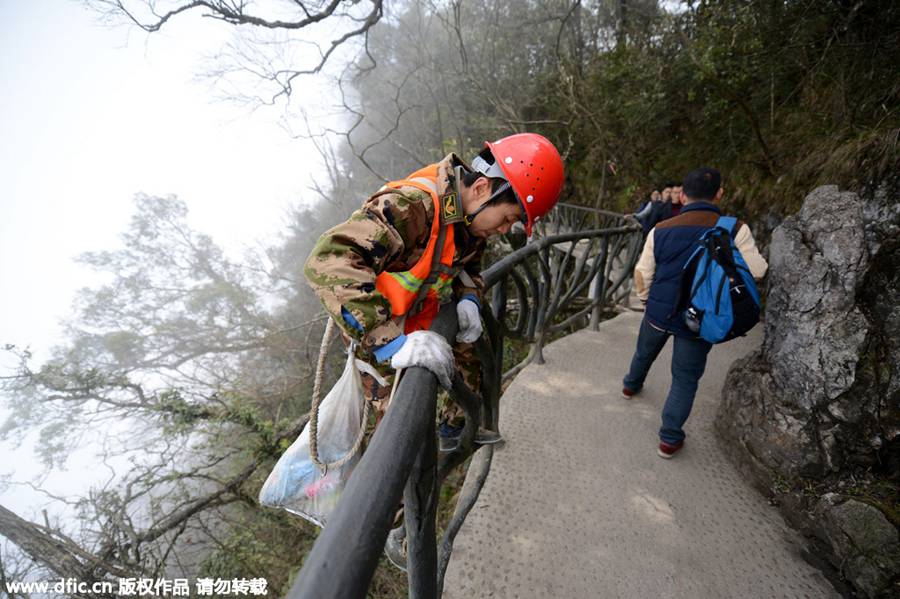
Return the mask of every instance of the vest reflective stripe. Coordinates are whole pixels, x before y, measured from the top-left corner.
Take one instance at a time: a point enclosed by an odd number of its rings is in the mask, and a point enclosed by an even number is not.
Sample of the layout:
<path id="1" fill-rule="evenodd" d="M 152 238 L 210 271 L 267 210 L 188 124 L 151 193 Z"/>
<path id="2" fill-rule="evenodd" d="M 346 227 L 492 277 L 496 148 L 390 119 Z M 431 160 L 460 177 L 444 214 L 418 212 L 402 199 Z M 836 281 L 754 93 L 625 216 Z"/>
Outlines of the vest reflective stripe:
<path id="1" fill-rule="evenodd" d="M 415 314 L 409 314 L 417 297 L 419 289 L 431 273 L 432 260 L 440 231 L 440 218 L 442 207 L 437 194 L 437 165 L 433 164 L 411 174 L 407 179 L 389 182 L 383 188 L 388 189 L 399 189 L 403 187 L 414 187 L 426 192 L 431 196 L 434 207 L 434 216 L 427 246 L 421 257 L 408 271 L 394 272 L 385 271 L 376 276 L 376 289 L 390 301 L 393 317 L 406 316 L 405 332 L 409 333 L 415 330 L 427 329 L 437 312 L 440 303 L 448 298 L 452 288 L 451 284 L 454 277 L 452 265 L 455 254 L 454 229 L 452 225 L 447 225 L 437 278 L 430 288 L 424 300 L 421 310 Z"/>
<path id="2" fill-rule="evenodd" d="M 416 292 L 424 281 L 413 276 L 408 272 L 399 272 L 395 273 L 389 272 L 387 273 L 383 273 L 393 278 L 402 286 L 407 290 L 411 292 Z"/>
<path id="3" fill-rule="evenodd" d="M 404 288 L 408 292 L 416 294 L 423 283 L 425 279 L 420 279 L 412 275 L 410 271 L 404 272 L 388 272 L 380 273 L 394 279 L 397 284 Z M 441 273 L 436 282 L 432 285 L 431 290 L 438 294 L 439 297 L 444 298 L 448 290 L 452 289 L 452 275 Z"/>
<path id="4" fill-rule="evenodd" d="M 436 283 L 431 288 L 443 299 L 446 292 L 452 289 L 452 277 L 448 277 L 447 275 L 441 275 Z"/>

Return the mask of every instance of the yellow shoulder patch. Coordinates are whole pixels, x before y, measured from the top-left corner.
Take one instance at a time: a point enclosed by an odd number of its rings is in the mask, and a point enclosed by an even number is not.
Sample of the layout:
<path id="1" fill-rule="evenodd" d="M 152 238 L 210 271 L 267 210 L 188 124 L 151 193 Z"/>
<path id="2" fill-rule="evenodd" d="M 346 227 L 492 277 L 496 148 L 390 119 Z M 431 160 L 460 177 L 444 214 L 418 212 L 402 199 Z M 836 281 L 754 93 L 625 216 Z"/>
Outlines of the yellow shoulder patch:
<path id="1" fill-rule="evenodd" d="M 444 195 L 441 199 L 443 220 L 448 224 L 459 222 L 462 222 L 463 218 L 461 207 L 459 203 L 458 194 L 451 192 Z"/>

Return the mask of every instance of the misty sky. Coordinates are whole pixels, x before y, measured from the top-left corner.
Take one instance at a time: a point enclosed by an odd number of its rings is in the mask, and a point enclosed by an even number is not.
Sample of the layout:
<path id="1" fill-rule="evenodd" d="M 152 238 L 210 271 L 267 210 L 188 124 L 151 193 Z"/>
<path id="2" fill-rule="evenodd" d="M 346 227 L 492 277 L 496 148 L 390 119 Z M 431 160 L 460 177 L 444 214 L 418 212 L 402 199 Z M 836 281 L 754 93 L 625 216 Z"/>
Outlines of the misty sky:
<path id="1" fill-rule="evenodd" d="M 69 315 L 75 289 L 93 282 L 90 272 L 73 262 L 73 257 L 84 251 L 114 249 L 132 213 L 134 193 L 176 194 L 188 203 L 191 223 L 236 253 L 243 247 L 281 232 L 288 208 L 312 196 L 305 190 L 318 158 L 308 145 L 290 138 L 278 124 L 278 109 L 249 112 L 214 100 L 212 90 L 193 79 L 203 53 L 213 52 L 229 32 L 228 28 L 199 17 L 173 21 L 169 30 L 149 36 L 135 29 L 104 27 L 76 0 L 0 0 L 0 271 L 0 342 L 31 346 L 40 355 L 61 336 L 60 319 Z M 14 453 L 0 444 L 0 475 L 8 474 L 17 462 L 16 478 L 26 478 L 37 466 L 22 449 Z M 33 495 L 19 489 L 0 495 L 0 501 L 26 516 L 34 511 Z M 91 463 L 90 455 L 74 456 L 69 473 L 48 485 L 61 491 Z"/>
<path id="2" fill-rule="evenodd" d="M 317 159 L 302 142 L 294 141 L 277 125 L 278 109 L 251 113 L 213 99 L 212 89 L 191 79 L 200 65 L 201 53 L 213 51 L 229 30 L 206 19 L 187 19 L 166 32 L 149 36 L 135 29 L 103 27 L 75 0 L 37 0 L 26 2 L 0 0 L 0 203 L 3 217 L 0 221 L 0 269 L 5 291 L 0 296 L 0 340 L 44 346 L 57 330 L 55 319 L 67 314 L 72 290 L 84 283 L 84 273 L 70 259 L 81 251 L 112 248 L 132 211 L 134 193 L 176 194 L 189 203 L 192 225 L 233 246 L 279 232 L 287 206 L 299 201 L 309 180 L 310 161 Z"/>

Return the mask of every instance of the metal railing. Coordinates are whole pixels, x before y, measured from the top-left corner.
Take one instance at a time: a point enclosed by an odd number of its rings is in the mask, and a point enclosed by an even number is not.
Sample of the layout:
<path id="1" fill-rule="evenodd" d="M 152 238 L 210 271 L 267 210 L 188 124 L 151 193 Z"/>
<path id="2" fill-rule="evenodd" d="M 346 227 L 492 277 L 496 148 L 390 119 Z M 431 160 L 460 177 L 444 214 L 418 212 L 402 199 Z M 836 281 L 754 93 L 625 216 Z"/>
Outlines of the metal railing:
<path id="1" fill-rule="evenodd" d="M 538 225 L 540 231 L 543 236 L 583 230 L 594 230 L 624 226 L 624 219 L 623 215 L 615 212 L 560 202 L 554 208 L 547 216 L 546 220 Z"/>
<path id="2" fill-rule="evenodd" d="M 365 597 L 402 495 L 408 554 L 409 597 L 416 599 L 440 598 L 455 537 L 476 501 L 489 472 L 494 445 L 475 446 L 473 442 L 478 425 L 498 431 L 499 401 L 503 384 L 530 363 L 543 363 L 542 347 L 552 336 L 587 325 L 597 329 L 603 307 L 616 302 L 630 278 L 641 244 L 641 228 L 614 213 L 561 205 L 553 218 L 542 224 L 533 242 L 511 253 L 481 273 L 492 298 L 481 309 L 486 330 L 475 346 L 482 366 L 481 397 L 471 392 L 457 373 L 450 393 L 467 414 L 458 449 L 438 456 L 435 431 L 437 385 L 435 376 L 421 367 L 407 369 L 386 412 L 348 483 L 339 503 L 308 556 L 289 595 L 293 599 L 348 599 Z M 436 517 L 440 485 L 448 473 L 472 456 L 454 513 L 438 544 L 436 537 Z M 454 303 L 443 306 L 431 328 L 453 344 L 458 327 Z M 527 355 L 504 372 L 505 345 L 509 340 L 528 347 Z M 590 230 L 565 230 L 575 224 L 604 225 Z"/>
<path id="3" fill-rule="evenodd" d="M 592 230 L 621 227 L 631 224 L 637 224 L 636 220 L 628 220 L 621 214 L 614 212 L 565 203 L 558 203 L 545 222 L 539 225 L 539 230 L 543 236 L 553 235 L 577 231 Z M 612 303 L 619 304 L 626 303 L 632 289 L 632 279 L 629 275 L 617 288 L 616 294 L 610 299 Z M 633 270 L 634 264 L 626 264 L 629 252 L 612 252 L 613 271 L 618 272 L 624 269 Z M 636 252 L 640 252 L 639 246 Z"/>

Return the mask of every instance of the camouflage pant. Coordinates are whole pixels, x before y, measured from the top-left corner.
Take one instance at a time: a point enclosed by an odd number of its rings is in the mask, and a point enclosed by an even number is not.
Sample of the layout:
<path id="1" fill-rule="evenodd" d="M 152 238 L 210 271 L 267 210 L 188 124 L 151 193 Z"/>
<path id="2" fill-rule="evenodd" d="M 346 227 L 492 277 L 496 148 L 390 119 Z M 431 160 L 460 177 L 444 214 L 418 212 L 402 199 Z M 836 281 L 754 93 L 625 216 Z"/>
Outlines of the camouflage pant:
<path id="1" fill-rule="evenodd" d="M 389 363 L 377 364 L 370 354 L 358 353 L 357 357 L 371 364 L 386 382 L 386 386 L 381 386 L 375 378 L 366 373 L 360 373 L 365 390 L 366 399 L 372 402 L 376 412 L 376 422 L 380 420 L 388 406 L 389 400 L 394 379 L 394 370 Z M 480 396 L 481 374 L 481 364 L 476 351 L 475 344 L 465 343 L 455 343 L 452 348 L 457 367 L 465 383 L 476 395 Z M 438 396 L 438 412 L 440 421 L 456 426 L 461 425 L 465 418 L 465 411 L 442 389 Z"/>

